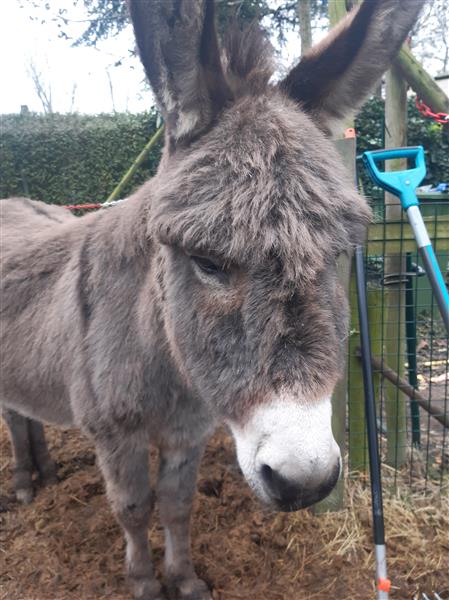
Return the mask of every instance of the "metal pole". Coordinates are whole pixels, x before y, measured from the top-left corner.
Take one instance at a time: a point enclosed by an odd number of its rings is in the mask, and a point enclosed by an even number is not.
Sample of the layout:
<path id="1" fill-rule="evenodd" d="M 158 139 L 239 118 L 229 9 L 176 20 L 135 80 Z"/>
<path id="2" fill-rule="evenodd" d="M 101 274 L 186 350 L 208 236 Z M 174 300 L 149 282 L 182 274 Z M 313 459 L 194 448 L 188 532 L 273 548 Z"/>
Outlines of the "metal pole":
<path id="1" fill-rule="evenodd" d="M 413 269 L 411 252 L 406 254 L 406 267 L 407 277 L 405 295 L 405 300 L 406 304 L 405 309 L 406 331 L 408 370 L 408 379 L 409 383 L 414 389 L 418 389 L 416 350 L 416 324 L 414 300 L 414 290 L 412 269 Z M 412 429 L 412 443 L 419 448 L 420 445 L 420 420 L 419 405 L 413 398 L 410 402 Z"/>
<path id="2" fill-rule="evenodd" d="M 368 314 L 363 250 L 361 246 L 357 246 L 355 252 L 355 261 L 361 345 L 361 354 L 363 373 L 369 457 L 372 500 L 373 529 L 376 559 L 376 584 L 378 600 L 388 600 L 390 585 L 387 575 L 386 554 L 383 511 L 381 478 L 375 403 L 368 320 Z"/>
<path id="3" fill-rule="evenodd" d="M 416 204 L 408 207 L 406 212 L 411 226 L 412 226 L 420 253 L 424 263 L 425 269 L 430 281 L 432 289 L 445 325 L 449 334 L 449 294 L 446 288 L 444 280 L 427 232 L 419 207 Z"/>

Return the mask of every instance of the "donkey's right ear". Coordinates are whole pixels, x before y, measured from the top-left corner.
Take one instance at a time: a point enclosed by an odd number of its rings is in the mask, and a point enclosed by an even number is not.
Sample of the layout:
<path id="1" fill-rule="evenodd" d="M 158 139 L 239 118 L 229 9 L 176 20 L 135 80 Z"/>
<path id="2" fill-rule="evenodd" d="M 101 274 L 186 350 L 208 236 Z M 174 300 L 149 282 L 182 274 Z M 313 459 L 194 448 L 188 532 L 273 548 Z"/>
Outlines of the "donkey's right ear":
<path id="1" fill-rule="evenodd" d="M 224 76 L 220 56 L 214 22 L 214 0 L 127 0 L 136 38 L 139 54 L 154 93 L 165 121 L 171 150 L 179 144 L 186 144 L 206 130 L 211 124 L 217 114 L 231 98 L 231 93 Z"/>

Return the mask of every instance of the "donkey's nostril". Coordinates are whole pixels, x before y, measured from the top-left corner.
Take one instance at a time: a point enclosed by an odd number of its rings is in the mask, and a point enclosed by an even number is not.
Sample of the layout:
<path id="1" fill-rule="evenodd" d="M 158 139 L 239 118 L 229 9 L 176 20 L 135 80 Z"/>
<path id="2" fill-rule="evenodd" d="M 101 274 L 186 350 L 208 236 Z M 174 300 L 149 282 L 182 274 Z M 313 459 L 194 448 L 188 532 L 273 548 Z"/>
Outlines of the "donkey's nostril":
<path id="1" fill-rule="evenodd" d="M 266 464 L 262 464 L 260 468 L 260 475 L 266 491 L 278 510 L 287 511 L 297 510 L 306 507 L 319 501 L 328 495 L 335 485 L 338 479 L 340 471 L 340 463 L 339 459 L 329 475 L 312 483 L 310 480 L 304 483 L 297 479 L 293 480 L 285 477 L 278 471 Z"/>
<path id="2" fill-rule="evenodd" d="M 293 483 L 284 477 L 277 471 L 273 469 L 267 464 L 263 464 L 261 468 L 261 475 L 268 492 L 272 498 L 282 502 L 292 502 L 298 499 L 300 492 L 299 486 L 295 483 Z"/>
<path id="3" fill-rule="evenodd" d="M 272 468 L 268 465 L 267 464 L 263 464 L 261 468 L 261 472 L 263 480 L 268 484 L 271 482 L 273 476 L 273 472 Z"/>

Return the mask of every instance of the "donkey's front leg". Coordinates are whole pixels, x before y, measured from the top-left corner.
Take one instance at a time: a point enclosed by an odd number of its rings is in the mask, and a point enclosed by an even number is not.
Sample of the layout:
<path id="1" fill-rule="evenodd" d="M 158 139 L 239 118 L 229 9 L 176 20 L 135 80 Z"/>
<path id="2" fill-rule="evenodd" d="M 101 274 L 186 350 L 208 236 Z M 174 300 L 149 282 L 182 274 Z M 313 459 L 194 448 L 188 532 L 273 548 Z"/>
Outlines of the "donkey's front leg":
<path id="1" fill-rule="evenodd" d="M 112 437 L 106 443 L 102 441 L 96 445 L 97 454 L 104 477 L 108 496 L 117 520 L 123 528 L 127 543 L 126 550 L 127 573 L 135 600 L 162 600 L 161 587 L 154 574 L 151 558 L 151 552 L 148 540 L 148 529 L 150 516 L 154 502 L 149 479 L 149 457 L 148 444 L 124 432 L 123 437 Z"/>
<path id="2" fill-rule="evenodd" d="M 185 449 L 161 448 L 160 453 L 160 465 L 158 485 L 158 500 L 161 521 L 165 531 L 165 567 L 166 579 L 169 597 L 184 600 L 210 600 L 211 596 L 206 584 L 196 576 L 192 562 L 190 546 L 190 517 L 193 498 L 195 493 L 198 467 L 203 451 L 203 446 Z"/>

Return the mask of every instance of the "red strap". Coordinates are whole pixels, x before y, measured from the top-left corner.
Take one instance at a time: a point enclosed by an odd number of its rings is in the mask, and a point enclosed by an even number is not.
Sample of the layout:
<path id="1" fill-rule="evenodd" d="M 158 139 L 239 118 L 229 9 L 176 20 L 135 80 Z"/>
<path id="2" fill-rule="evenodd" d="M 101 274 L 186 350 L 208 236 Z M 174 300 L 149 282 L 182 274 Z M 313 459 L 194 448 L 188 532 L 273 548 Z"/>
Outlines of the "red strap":
<path id="1" fill-rule="evenodd" d="M 69 205 L 65 205 L 64 207 L 69 210 L 89 210 L 98 209 L 102 207 L 102 203 L 90 203 L 92 204 L 87 204 Z"/>

